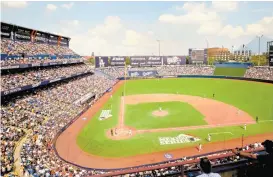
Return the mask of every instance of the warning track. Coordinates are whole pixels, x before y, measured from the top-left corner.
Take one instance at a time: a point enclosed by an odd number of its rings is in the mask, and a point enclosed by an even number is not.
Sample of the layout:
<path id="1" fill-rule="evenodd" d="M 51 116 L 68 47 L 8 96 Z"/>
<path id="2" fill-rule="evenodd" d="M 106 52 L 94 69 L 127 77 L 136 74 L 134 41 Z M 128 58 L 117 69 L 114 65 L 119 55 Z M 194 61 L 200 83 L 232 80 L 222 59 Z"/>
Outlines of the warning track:
<path id="1" fill-rule="evenodd" d="M 119 168 L 123 168 L 137 166 L 145 164 L 154 163 L 160 162 L 165 160 L 164 155 L 167 152 L 172 154 L 174 158 L 178 158 L 184 156 L 189 156 L 196 155 L 198 152 L 195 147 L 190 147 L 181 149 L 165 151 L 148 154 L 134 156 L 130 157 L 114 158 L 110 158 L 98 156 L 86 153 L 80 149 L 76 142 L 77 136 L 81 130 L 89 121 L 102 107 L 107 101 L 110 97 L 123 83 L 123 81 L 116 84 L 111 92 L 106 94 L 100 99 L 88 110 L 82 115 L 59 136 L 56 142 L 55 146 L 58 153 L 61 158 L 71 163 L 76 164 L 83 167 L 90 168 L 106 169 Z M 238 139 L 234 139 L 223 142 L 215 142 L 206 144 L 203 148 L 202 153 L 206 153 L 220 150 L 233 148 L 241 146 L 241 138 L 236 138 Z M 247 144 L 252 143 L 266 139 L 273 139 L 273 133 L 268 133 L 259 135 L 244 137 L 244 143 Z M 215 122 L 208 117 L 207 121 L 215 125 Z M 81 119 L 86 116 L 87 120 L 85 122 Z M 213 113 L 216 110 L 211 110 Z M 126 104 L 129 102 L 126 100 Z"/>

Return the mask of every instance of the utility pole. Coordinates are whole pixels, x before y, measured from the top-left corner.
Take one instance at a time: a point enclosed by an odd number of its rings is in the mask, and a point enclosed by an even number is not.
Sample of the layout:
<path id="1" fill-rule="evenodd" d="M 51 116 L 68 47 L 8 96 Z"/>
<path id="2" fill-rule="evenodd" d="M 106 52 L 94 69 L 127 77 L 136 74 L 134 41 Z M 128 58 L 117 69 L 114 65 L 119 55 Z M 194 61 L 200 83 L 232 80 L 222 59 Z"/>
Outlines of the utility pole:
<path id="1" fill-rule="evenodd" d="M 207 47 L 207 63 L 209 60 L 209 53 L 208 49 L 209 47 L 209 43 L 206 37 L 205 41 L 206 39 Z"/>

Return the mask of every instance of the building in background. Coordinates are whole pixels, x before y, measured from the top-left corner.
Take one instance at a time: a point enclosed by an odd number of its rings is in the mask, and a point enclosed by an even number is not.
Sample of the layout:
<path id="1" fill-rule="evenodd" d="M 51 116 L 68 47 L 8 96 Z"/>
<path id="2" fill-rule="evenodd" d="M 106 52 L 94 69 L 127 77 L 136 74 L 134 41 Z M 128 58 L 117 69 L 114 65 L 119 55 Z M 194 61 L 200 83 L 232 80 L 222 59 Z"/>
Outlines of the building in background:
<path id="1" fill-rule="evenodd" d="M 227 60 L 227 61 L 231 59 L 231 53 L 228 48 L 223 48 L 216 47 L 212 48 L 208 48 L 208 56 L 209 58 L 213 58 L 215 60 Z"/>
<path id="2" fill-rule="evenodd" d="M 248 60 L 250 59 L 252 55 L 252 51 L 247 49 L 248 48 L 240 50 L 235 50 L 233 55 L 235 56 L 233 58 L 236 60 Z"/>

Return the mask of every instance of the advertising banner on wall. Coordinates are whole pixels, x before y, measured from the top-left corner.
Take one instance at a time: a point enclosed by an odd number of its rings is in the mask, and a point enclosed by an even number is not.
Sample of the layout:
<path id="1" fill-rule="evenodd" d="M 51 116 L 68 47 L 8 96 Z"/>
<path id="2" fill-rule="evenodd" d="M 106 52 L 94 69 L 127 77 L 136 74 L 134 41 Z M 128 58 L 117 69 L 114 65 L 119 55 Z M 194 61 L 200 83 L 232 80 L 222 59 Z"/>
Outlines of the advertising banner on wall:
<path id="1" fill-rule="evenodd" d="M 148 67 L 153 66 L 157 66 L 162 65 L 163 60 L 162 62 L 163 57 L 155 56 L 134 56 L 130 57 L 130 65 L 134 67 L 143 67 L 147 66 Z"/>
<path id="2" fill-rule="evenodd" d="M 69 39 L 65 37 L 59 37 L 59 44 L 62 46 L 68 46 L 69 44 Z"/>
<path id="3" fill-rule="evenodd" d="M 182 65 L 186 64 L 186 56 L 164 56 L 163 59 L 163 64 L 166 65 Z"/>
<path id="4" fill-rule="evenodd" d="M 146 64 L 146 57 L 144 56 L 132 56 L 134 57 L 130 57 L 130 65 L 134 67 L 137 67 L 142 66 Z"/>
<path id="5" fill-rule="evenodd" d="M 31 34 L 32 30 L 30 29 L 25 28 L 23 27 L 15 26 L 14 28 L 15 32 L 14 30 L 15 34 L 15 40 L 27 41 L 31 41 Z"/>
<path id="6" fill-rule="evenodd" d="M 108 56 L 102 56 L 100 57 L 95 57 L 95 66 L 96 68 L 103 67 L 108 67 L 108 58 L 109 60 Z"/>
<path id="7" fill-rule="evenodd" d="M 115 56 L 113 57 L 108 57 L 108 66 L 125 66 L 125 62 L 126 58 L 125 56 Z"/>
<path id="8" fill-rule="evenodd" d="M 41 43 L 48 43 L 48 34 L 43 32 L 37 31 L 34 33 L 34 42 Z"/>
<path id="9" fill-rule="evenodd" d="M 128 76 L 131 77 L 150 77 L 157 76 L 158 74 L 156 70 L 153 70 L 149 71 L 128 71 Z"/>
<path id="10" fill-rule="evenodd" d="M 48 43 L 51 44 L 57 45 L 58 43 L 58 36 L 57 35 L 49 34 L 49 36 Z"/>
<path id="11" fill-rule="evenodd" d="M 13 26 L 9 24 L 1 22 L 1 38 L 11 39 L 9 38 L 11 38 L 11 34 Z"/>

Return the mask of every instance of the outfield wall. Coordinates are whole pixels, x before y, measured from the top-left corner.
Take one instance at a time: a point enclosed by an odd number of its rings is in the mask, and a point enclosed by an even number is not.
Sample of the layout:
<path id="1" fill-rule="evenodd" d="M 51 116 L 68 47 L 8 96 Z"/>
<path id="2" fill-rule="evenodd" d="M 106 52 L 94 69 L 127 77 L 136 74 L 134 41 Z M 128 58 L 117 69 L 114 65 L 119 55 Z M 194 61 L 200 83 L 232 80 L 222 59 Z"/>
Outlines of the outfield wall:
<path id="1" fill-rule="evenodd" d="M 143 77 L 121 77 L 117 79 L 121 80 L 125 80 L 138 79 L 143 79 L 160 78 L 203 78 L 220 79 L 227 79 L 240 80 L 251 81 L 258 82 L 269 83 L 273 84 L 273 80 L 268 80 L 258 79 L 250 78 L 238 77 L 228 76 L 206 75 L 186 75 L 170 76 L 161 76 L 153 75 L 155 76 Z M 139 71 L 134 71 L 137 72 Z"/>
<path id="2" fill-rule="evenodd" d="M 187 158 L 192 158 L 196 159 L 192 161 L 176 162 L 174 162 L 180 159 L 174 159 L 157 163 L 151 164 L 144 164 L 140 166 L 131 167 L 119 169 L 96 169 L 83 167 L 73 163 L 67 161 L 61 157 L 59 155 L 56 149 L 55 144 L 56 146 L 56 141 L 63 131 L 64 131 L 74 122 L 85 112 L 89 109 L 91 105 L 88 105 L 88 106 L 72 120 L 59 131 L 56 135 L 52 141 L 54 151 L 58 157 L 67 163 L 87 170 L 101 170 L 106 172 L 109 171 L 117 171 L 110 174 L 112 175 L 112 174 L 116 175 L 132 173 L 137 172 L 150 170 L 154 169 L 158 169 L 166 167 L 177 166 L 182 166 L 186 164 L 189 164 L 196 163 L 197 158 L 201 156 L 208 156 L 212 154 L 219 153 L 227 151 L 227 150 L 220 151 L 189 157 Z M 125 78 L 123 77 L 118 79 L 120 80 L 129 79 L 142 79 L 161 78 L 208 78 L 223 79 L 227 79 L 242 80 L 260 82 L 269 83 L 273 84 L 273 80 L 266 80 L 254 79 L 237 77 L 221 76 L 216 76 L 196 75 L 182 75 L 178 76 L 165 76 L 143 77 L 134 77 L 136 78 L 130 77 Z M 232 153 L 228 153 L 222 156 L 211 157 L 211 159 L 215 159 L 220 157 L 224 157 L 233 156 L 233 154 Z M 106 93 L 112 90 L 112 88 L 108 88 L 102 95 L 99 96 L 103 96 Z M 109 176 L 109 174 L 100 174 L 102 175 L 97 175 L 100 176 Z M 262 149 L 258 149 L 254 151 L 260 151 L 264 149 Z M 249 151 L 252 152 L 253 150 Z"/>

